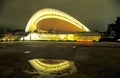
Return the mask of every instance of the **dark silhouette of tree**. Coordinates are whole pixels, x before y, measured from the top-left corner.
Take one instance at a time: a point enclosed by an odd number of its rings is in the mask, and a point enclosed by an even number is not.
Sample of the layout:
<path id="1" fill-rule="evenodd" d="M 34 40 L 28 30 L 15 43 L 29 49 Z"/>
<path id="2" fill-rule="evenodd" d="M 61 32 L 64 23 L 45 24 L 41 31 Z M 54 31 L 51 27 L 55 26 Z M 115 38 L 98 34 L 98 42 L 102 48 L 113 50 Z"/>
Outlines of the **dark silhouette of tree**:
<path id="1" fill-rule="evenodd" d="M 120 17 L 117 17 L 117 21 L 116 19 L 115 24 L 109 24 L 107 30 L 107 34 L 108 36 L 112 36 L 116 39 L 120 38 Z"/>
<path id="2" fill-rule="evenodd" d="M 15 29 L 14 32 L 23 32 L 25 30 L 21 29 Z"/>
<path id="3" fill-rule="evenodd" d="M 107 34 L 109 36 L 115 36 L 115 24 L 110 24 L 108 25 Z"/>

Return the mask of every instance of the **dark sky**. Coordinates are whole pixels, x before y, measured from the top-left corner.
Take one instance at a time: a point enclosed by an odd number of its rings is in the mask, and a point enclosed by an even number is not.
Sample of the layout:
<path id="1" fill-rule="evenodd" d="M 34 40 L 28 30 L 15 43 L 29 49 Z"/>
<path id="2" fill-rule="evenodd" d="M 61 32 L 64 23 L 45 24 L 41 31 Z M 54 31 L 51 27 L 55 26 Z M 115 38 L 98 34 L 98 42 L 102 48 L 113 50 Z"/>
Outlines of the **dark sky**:
<path id="1" fill-rule="evenodd" d="M 105 31 L 107 27 L 107 25 L 114 22 L 117 16 L 120 16 L 119 4 L 120 2 L 119 0 L 1 0 L 0 3 L 0 25 L 7 26 L 10 28 L 25 29 L 27 23 L 32 15 L 37 11 L 44 8 L 54 8 L 62 11 L 67 13 L 68 14 L 72 16 L 81 22 L 85 25 L 92 30 L 96 30 Z"/>

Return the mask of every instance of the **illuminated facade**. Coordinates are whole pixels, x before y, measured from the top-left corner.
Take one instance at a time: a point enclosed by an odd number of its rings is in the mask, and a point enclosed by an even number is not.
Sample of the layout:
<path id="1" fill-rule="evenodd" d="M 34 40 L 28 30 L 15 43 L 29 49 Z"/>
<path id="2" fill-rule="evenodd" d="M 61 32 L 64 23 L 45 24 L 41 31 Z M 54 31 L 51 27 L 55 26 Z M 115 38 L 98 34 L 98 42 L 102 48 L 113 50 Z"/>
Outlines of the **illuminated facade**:
<path id="1" fill-rule="evenodd" d="M 28 22 L 28 23 L 25 30 L 27 32 L 32 32 L 36 30 L 41 30 L 48 31 L 55 30 L 57 32 L 89 32 L 90 30 L 84 25 L 71 16 L 61 11 L 55 9 L 47 8 L 45 9 L 40 10 L 33 15 Z"/>
<path id="2" fill-rule="evenodd" d="M 86 32 L 76 33 L 37 33 L 33 32 L 29 34 L 23 38 L 22 36 L 21 40 L 51 40 L 60 41 L 58 40 L 65 41 L 86 41 L 84 42 L 88 41 L 86 42 L 91 41 L 89 42 L 94 41 L 99 41 L 99 40 L 101 37 L 99 33 Z"/>

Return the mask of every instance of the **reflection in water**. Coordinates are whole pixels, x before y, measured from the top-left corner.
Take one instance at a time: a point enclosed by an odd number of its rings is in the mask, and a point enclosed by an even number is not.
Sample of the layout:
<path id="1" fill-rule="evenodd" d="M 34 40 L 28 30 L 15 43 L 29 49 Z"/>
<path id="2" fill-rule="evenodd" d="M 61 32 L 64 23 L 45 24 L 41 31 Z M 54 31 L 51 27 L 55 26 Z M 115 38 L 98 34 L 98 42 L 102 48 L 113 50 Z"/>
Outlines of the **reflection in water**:
<path id="1" fill-rule="evenodd" d="M 50 76 L 55 77 L 69 75 L 75 73 L 77 69 L 76 68 L 74 64 L 74 62 L 66 60 L 62 60 L 48 59 L 31 59 L 33 60 L 29 60 L 29 61 L 32 66 L 37 72 L 38 73 L 40 74 L 38 75 L 45 76 Z M 36 73 L 35 71 L 34 73 Z"/>

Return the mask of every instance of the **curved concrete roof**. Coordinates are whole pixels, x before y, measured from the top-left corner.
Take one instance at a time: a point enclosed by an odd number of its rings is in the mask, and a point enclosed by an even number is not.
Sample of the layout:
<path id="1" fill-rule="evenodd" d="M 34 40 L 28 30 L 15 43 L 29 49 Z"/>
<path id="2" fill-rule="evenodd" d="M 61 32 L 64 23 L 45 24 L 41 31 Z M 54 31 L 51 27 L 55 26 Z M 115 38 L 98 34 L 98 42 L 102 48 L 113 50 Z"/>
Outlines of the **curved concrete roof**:
<path id="1" fill-rule="evenodd" d="M 38 11 L 32 16 L 28 22 L 28 23 L 25 30 L 27 32 L 32 32 L 38 29 L 42 30 L 49 31 L 55 28 L 58 32 L 88 32 L 90 31 L 87 27 L 71 16 L 61 11 L 55 9 L 47 8 L 45 9 L 43 9 Z"/>

